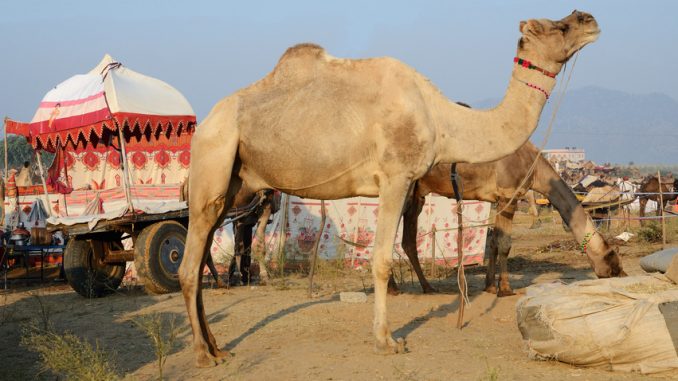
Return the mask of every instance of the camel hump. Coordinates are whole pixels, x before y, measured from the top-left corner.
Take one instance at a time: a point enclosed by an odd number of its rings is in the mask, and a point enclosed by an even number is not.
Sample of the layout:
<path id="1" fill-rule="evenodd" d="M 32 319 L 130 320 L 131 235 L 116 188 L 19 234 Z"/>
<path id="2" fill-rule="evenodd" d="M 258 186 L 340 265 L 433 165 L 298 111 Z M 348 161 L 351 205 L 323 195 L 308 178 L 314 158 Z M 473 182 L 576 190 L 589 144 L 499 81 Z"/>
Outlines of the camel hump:
<path id="1" fill-rule="evenodd" d="M 279 63 L 292 58 L 298 58 L 306 56 L 313 58 L 322 58 L 325 54 L 325 49 L 318 45 L 313 43 L 301 43 L 288 48 L 285 52 L 280 58 Z"/>
<path id="2" fill-rule="evenodd" d="M 313 76 L 311 73 L 316 72 L 318 68 L 328 61 L 329 55 L 327 55 L 325 49 L 318 45 L 310 43 L 302 43 L 288 48 L 281 57 L 269 77 L 276 83 L 284 82 L 288 84 L 302 82 Z"/>

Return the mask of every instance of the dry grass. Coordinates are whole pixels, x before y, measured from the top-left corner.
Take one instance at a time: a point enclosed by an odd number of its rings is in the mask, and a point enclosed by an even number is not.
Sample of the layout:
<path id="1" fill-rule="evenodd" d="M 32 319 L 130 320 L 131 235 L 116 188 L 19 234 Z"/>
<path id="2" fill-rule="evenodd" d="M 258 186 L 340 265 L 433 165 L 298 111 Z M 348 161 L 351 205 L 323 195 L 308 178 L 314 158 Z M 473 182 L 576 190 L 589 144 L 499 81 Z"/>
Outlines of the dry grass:
<path id="1" fill-rule="evenodd" d="M 666 282 L 660 283 L 655 282 L 651 283 L 634 283 L 630 285 L 624 287 L 625 290 L 633 293 L 652 294 L 674 289 L 678 289 L 678 286 Z"/>
<path id="2" fill-rule="evenodd" d="M 42 365 L 42 372 L 50 371 L 59 377 L 69 380 L 98 381 L 103 380 L 118 380 L 121 378 L 114 372 L 115 367 L 108 362 L 110 355 L 100 348 L 98 342 L 93 346 L 70 333 L 57 333 L 51 326 L 47 330 L 40 328 L 35 322 L 25 327 L 21 342 L 22 346 L 39 354 Z"/>
<path id="3" fill-rule="evenodd" d="M 153 347 L 156 358 L 158 369 L 158 379 L 163 381 L 163 368 L 168 356 L 174 348 L 174 346 L 179 329 L 176 325 L 176 316 L 170 318 L 164 319 L 162 315 L 155 313 L 154 314 L 142 315 L 134 320 L 135 325 L 143 332 L 147 335 L 150 340 Z"/>

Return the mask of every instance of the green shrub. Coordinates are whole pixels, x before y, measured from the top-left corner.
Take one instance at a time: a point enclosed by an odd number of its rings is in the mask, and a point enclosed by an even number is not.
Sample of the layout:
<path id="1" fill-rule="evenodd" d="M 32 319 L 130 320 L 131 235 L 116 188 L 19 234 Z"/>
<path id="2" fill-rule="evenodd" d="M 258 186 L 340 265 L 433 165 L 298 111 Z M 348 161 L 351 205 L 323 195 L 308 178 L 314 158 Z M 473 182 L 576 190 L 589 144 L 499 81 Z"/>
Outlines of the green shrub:
<path id="1" fill-rule="evenodd" d="M 651 243 L 658 242 L 662 241 L 662 234 L 661 227 L 655 223 L 651 223 L 641 228 L 637 231 L 638 238 L 642 241 Z"/>

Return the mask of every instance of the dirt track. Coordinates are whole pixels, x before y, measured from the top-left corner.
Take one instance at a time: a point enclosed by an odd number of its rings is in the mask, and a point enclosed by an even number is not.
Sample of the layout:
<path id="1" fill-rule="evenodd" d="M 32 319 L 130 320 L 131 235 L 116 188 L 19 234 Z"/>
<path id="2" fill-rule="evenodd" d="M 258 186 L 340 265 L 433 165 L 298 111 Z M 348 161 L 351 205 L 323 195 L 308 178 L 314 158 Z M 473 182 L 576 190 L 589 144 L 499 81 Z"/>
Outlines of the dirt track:
<path id="1" fill-rule="evenodd" d="M 64 285 L 49 287 L 13 290 L 0 296 L 1 380 L 35 379 L 38 369 L 38 355 L 19 345 L 20 326 L 38 315 L 37 293 L 44 305 L 48 306 L 50 319 L 58 330 L 68 330 L 90 341 L 98 340 L 104 349 L 116 354 L 111 358 L 122 376 L 139 380 L 154 379 L 157 373 L 153 355 L 147 339 L 132 323 L 134 316 L 156 312 L 175 317 L 181 328 L 176 348 L 165 366 L 166 379 L 288 380 L 293 379 L 332 380 L 482 380 L 497 375 L 499 380 L 624 380 L 669 379 L 672 375 L 646 376 L 578 368 L 553 361 L 529 360 L 516 324 L 514 306 L 520 295 L 499 299 L 482 291 L 484 276 L 482 267 L 468 270 L 471 306 L 466 312 L 466 327 L 460 331 L 455 328 L 458 303 L 455 277 L 433 280 L 442 293 L 422 296 L 418 285 L 406 284 L 402 295 L 389 298 L 389 316 L 394 335 L 406 338 L 408 354 L 383 356 L 373 354 L 371 327 L 372 314 L 371 275 L 355 273 L 344 279 L 321 271 L 317 298 L 309 299 L 306 295 L 307 279 L 292 275 L 283 285 L 280 280 L 268 286 L 242 287 L 226 290 L 210 289 L 205 291 L 205 305 L 211 326 L 219 344 L 234 353 L 234 357 L 218 367 L 203 369 L 194 368 L 184 304 L 180 294 L 149 296 L 136 287 L 122 289 L 119 294 L 96 300 L 83 299 Z M 571 250 L 538 253 L 536 249 L 558 240 L 569 240 L 570 236 L 558 226 L 546 224 L 537 229 L 528 229 L 526 223 L 516 227 L 510 265 L 513 274 L 512 285 L 519 290 L 531 284 L 561 279 L 567 282 L 594 277 L 585 258 Z M 655 250 L 657 246 L 630 244 L 622 247 L 624 266 L 629 274 L 639 274 L 638 258 Z M 338 291 L 363 291 L 363 280 L 370 296 L 366 304 L 346 304 L 338 300 Z M 54 379 L 47 372 L 39 378 Z"/>

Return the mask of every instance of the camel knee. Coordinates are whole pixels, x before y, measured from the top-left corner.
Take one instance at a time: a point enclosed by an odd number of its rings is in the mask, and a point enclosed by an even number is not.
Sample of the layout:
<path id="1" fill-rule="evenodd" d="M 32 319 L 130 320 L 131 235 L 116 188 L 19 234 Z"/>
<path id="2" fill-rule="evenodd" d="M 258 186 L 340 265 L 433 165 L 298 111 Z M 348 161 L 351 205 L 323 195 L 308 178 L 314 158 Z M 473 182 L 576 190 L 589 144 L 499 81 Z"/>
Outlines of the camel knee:
<path id="1" fill-rule="evenodd" d="M 390 269 L 391 271 L 390 261 L 380 261 L 374 264 L 373 271 L 374 276 L 376 281 L 380 281 L 387 282 L 390 276 Z"/>

